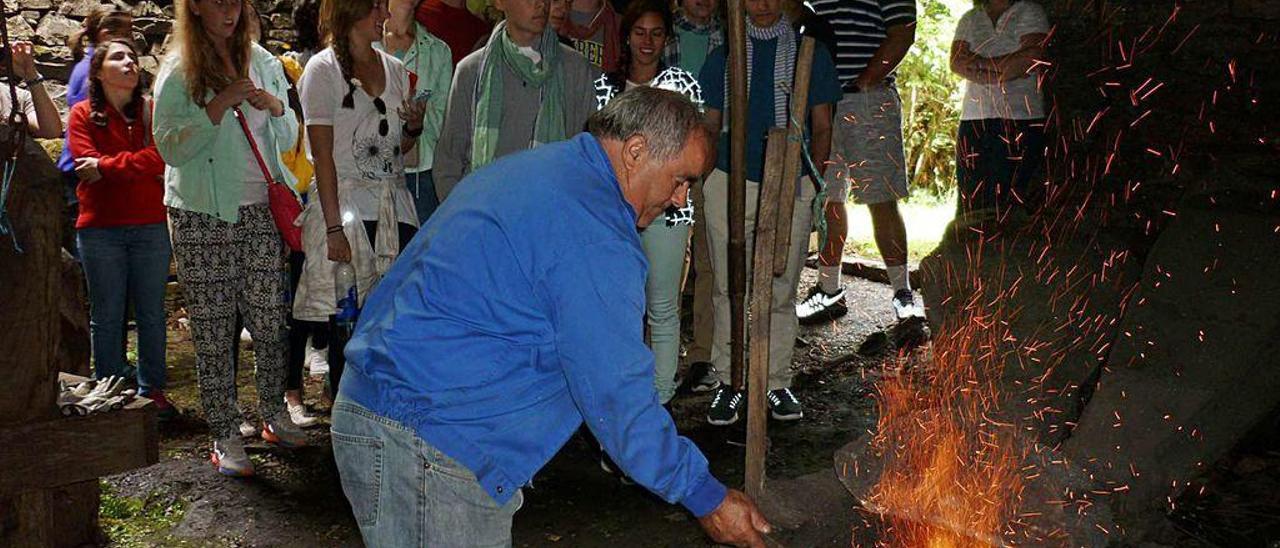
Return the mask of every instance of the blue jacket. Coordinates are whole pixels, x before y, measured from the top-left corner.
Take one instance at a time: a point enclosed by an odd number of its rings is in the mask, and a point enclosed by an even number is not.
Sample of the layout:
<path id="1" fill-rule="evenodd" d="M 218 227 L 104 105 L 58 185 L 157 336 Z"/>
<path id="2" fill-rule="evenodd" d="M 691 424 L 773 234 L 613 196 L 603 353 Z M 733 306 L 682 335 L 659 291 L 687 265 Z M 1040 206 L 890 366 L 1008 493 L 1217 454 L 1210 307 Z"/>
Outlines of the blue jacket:
<path id="1" fill-rule="evenodd" d="M 700 518 L 716 509 L 727 489 L 709 473 L 706 459 L 691 441 L 678 435 L 670 415 L 660 406 L 654 386 L 654 358 L 642 340 L 647 264 L 635 224 L 637 215 L 624 199 L 608 159 L 596 139 L 585 132 L 569 140 L 506 156 L 467 177 L 438 209 L 369 297 L 354 336 L 346 348 L 347 367 L 339 390 L 344 396 L 415 431 L 423 440 L 469 468 L 497 503 L 504 503 L 560 449 L 584 420 L 601 444 L 629 476 L 669 502 L 679 502 Z"/>

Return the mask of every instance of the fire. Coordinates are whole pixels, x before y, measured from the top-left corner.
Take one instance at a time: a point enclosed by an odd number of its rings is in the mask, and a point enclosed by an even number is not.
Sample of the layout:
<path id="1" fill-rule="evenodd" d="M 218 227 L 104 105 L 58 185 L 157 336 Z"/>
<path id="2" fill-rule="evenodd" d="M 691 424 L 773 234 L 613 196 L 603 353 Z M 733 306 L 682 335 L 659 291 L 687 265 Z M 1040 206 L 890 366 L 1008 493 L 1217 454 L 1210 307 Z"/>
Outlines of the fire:
<path id="1" fill-rule="evenodd" d="M 872 447 L 883 459 L 884 466 L 879 481 L 867 498 L 867 506 L 885 517 L 887 526 L 881 546 L 948 548 L 1009 545 L 1009 522 L 1015 517 L 1016 503 L 1024 485 L 1013 425 L 998 421 L 999 401 L 994 387 L 1007 353 L 1015 343 L 1001 328 L 998 313 L 973 312 L 962 325 L 943 326 L 944 336 L 933 342 L 933 360 L 928 372 L 909 372 L 884 380 L 878 388 L 879 423 Z M 973 303 L 971 311 L 982 306 Z"/>

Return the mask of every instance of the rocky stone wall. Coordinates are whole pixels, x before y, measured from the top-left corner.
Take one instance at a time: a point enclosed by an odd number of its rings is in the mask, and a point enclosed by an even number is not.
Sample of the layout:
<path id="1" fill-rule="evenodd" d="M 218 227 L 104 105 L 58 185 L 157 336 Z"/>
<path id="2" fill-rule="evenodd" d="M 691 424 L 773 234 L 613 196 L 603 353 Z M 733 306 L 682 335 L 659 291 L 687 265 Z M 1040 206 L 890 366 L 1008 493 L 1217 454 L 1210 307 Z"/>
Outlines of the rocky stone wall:
<path id="1" fill-rule="evenodd" d="M 163 53 L 171 30 L 174 11 L 171 0 L 3 0 L 7 19 L 8 32 L 11 40 L 27 40 L 35 43 L 39 70 L 50 80 L 51 89 L 57 97 L 61 97 L 74 63 L 70 48 L 66 46 L 67 38 L 79 28 L 83 19 L 97 7 L 123 9 L 134 14 L 135 37 L 142 47 L 143 56 L 141 62 L 143 69 L 153 74 Z M 274 52 L 285 52 L 298 37 L 291 14 L 294 3 L 290 0 L 257 0 L 253 2 L 266 23 L 264 44 Z"/>

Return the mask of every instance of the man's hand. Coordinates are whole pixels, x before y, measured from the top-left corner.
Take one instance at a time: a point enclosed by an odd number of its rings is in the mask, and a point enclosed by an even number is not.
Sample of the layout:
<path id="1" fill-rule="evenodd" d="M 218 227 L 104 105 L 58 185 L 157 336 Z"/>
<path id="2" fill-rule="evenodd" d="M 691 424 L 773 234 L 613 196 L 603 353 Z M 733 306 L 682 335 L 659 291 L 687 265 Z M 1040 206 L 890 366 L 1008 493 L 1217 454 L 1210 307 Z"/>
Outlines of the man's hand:
<path id="1" fill-rule="evenodd" d="M 749 497 L 741 491 L 730 489 L 721 504 L 711 513 L 699 519 L 700 525 L 711 538 L 718 543 L 751 548 L 763 548 L 765 545 L 761 533 L 770 533 L 771 527 Z"/>

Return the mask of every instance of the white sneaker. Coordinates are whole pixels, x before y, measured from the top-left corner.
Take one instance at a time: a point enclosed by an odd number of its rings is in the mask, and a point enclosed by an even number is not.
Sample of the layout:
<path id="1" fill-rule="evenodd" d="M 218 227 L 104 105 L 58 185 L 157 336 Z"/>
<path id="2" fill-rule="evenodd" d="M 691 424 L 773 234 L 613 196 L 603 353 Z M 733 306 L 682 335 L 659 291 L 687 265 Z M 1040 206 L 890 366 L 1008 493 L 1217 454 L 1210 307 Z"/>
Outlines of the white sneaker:
<path id="1" fill-rule="evenodd" d="M 289 403 L 286 398 L 287 408 L 290 418 L 294 424 L 300 428 L 308 428 L 315 425 L 319 422 L 318 418 L 309 414 L 305 404 L 295 404 Z"/>
<path id="2" fill-rule="evenodd" d="M 260 429 L 248 420 L 243 410 L 236 404 L 237 414 L 242 418 L 238 428 L 241 438 L 252 438 L 258 435 Z"/>
<path id="3" fill-rule="evenodd" d="M 327 359 L 327 350 L 318 350 L 308 345 L 306 352 L 306 364 L 311 376 L 323 376 L 329 372 L 329 365 Z"/>
<path id="4" fill-rule="evenodd" d="M 242 441 L 234 437 L 214 441 L 210 456 L 211 463 L 220 474 L 235 477 L 246 477 L 254 475 L 253 465 L 245 452 Z"/>
<path id="5" fill-rule="evenodd" d="M 923 317 L 923 311 L 915 303 L 913 291 L 906 289 L 896 291 L 892 299 L 892 304 L 897 320 L 903 320 L 918 316 Z"/>

